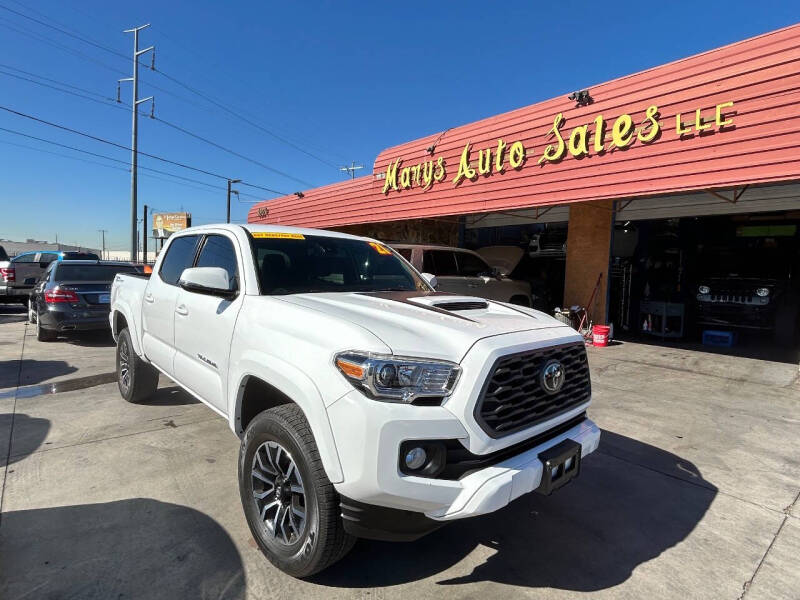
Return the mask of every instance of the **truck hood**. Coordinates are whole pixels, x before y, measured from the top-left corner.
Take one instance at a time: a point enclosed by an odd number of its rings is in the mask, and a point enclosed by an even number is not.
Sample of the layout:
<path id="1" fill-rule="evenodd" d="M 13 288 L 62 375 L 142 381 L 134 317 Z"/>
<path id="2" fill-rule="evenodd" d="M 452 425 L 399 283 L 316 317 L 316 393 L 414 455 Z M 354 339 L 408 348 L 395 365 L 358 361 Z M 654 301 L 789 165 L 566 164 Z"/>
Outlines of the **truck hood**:
<path id="1" fill-rule="evenodd" d="M 564 328 L 567 336 L 570 328 L 546 314 L 522 307 L 514 307 L 476 297 L 454 295 L 436 292 L 381 292 L 321 293 L 287 295 L 279 298 L 284 301 L 328 314 L 333 317 L 351 322 L 369 330 L 389 347 L 395 355 L 428 357 L 460 362 L 471 346 L 480 339 L 504 334 L 558 327 Z"/>

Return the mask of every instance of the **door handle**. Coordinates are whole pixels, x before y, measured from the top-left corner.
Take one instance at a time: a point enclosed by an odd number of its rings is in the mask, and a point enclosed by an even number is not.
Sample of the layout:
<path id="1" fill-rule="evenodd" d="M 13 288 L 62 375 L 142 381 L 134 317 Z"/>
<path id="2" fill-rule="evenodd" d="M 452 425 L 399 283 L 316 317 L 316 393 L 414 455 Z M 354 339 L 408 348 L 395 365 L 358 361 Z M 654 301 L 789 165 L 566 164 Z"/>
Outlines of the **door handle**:
<path id="1" fill-rule="evenodd" d="M 153 294 L 146 293 L 144 297 L 145 301 L 149 303 L 153 303 L 154 301 L 154 297 L 151 295 Z"/>
<path id="2" fill-rule="evenodd" d="M 475 288 L 479 287 L 478 284 L 469 283 L 467 287 L 471 288 Z"/>
<path id="3" fill-rule="evenodd" d="M 176 307 L 175 312 L 180 315 L 184 316 L 188 316 L 188 311 L 185 305 L 181 304 Z"/>

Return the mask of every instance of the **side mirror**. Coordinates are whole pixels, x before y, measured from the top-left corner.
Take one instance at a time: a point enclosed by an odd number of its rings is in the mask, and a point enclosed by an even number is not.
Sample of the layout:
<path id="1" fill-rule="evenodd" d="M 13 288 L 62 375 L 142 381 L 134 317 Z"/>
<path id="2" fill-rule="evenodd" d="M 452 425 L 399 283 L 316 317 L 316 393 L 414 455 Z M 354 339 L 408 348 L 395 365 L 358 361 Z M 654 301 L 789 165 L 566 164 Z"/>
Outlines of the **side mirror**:
<path id="1" fill-rule="evenodd" d="M 201 294 L 221 297 L 230 300 L 234 298 L 237 294 L 238 290 L 232 286 L 229 280 L 227 271 L 219 267 L 197 267 L 185 269 L 182 273 L 179 282 L 179 286 L 183 289 L 190 292 Z"/>
<path id="2" fill-rule="evenodd" d="M 432 288 L 436 289 L 438 286 L 438 281 L 435 275 L 428 273 L 421 273 L 423 278 Z"/>

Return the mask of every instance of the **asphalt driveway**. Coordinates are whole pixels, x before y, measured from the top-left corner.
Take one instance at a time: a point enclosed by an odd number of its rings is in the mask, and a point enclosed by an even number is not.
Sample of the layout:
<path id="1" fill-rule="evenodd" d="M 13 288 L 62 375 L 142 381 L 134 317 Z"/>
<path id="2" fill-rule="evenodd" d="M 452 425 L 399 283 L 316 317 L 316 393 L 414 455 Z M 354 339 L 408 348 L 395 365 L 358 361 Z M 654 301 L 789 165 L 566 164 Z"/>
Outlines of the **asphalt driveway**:
<path id="1" fill-rule="evenodd" d="M 114 355 L 109 339 L 95 335 L 48 343 L 39 343 L 17 309 L 0 304 L 0 597 L 4 598 L 370 598 L 573 597 L 579 592 L 605 598 L 800 598 L 800 502 L 800 388 L 797 365 L 630 343 L 590 351 L 594 397 L 590 414 L 603 430 L 601 448 L 584 462 L 581 477 L 551 498 L 531 495 L 492 515 L 452 524 L 417 542 L 401 544 L 360 541 L 347 559 L 310 581 L 297 581 L 276 570 L 262 557 L 249 533 L 239 504 L 236 470 L 238 440 L 216 414 L 163 379 L 152 404 L 137 406 L 121 401 L 112 378 Z"/>

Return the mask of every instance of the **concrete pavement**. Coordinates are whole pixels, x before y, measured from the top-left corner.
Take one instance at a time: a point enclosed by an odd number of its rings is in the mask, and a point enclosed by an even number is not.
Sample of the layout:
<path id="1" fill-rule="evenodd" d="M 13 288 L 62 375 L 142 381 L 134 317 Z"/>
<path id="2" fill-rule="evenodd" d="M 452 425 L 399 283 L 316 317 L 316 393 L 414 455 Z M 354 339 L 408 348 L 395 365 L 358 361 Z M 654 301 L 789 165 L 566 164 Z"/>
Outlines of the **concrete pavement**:
<path id="1" fill-rule="evenodd" d="M 590 350 L 594 397 L 590 414 L 604 430 L 601 450 L 586 459 L 579 479 L 551 497 L 532 495 L 493 515 L 452 524 L 414 543 L 396 544 L 361 541 L 346 559 L 310 581 L 297 581 L 275 570 L 256 549 L 242 514 L 236 478 L 238 441 L 221 418 L 164 380 L 152 405 L 129 405 L 120 399 L 114 383 L 103 383 L 102 375 L 113 370 L 113 347 L 100 338 L 40 344 L 20 320 L 0 308 L 0 475 L 3 484 L 0 519 L 0 598 L 33 598 L 400 598 L 469 597 L 570 598 L 581 592 L 600 598 L 795 598 L 799 597 L 800 493 L 800 391 L 796 365 L 632 344 Z"/>

